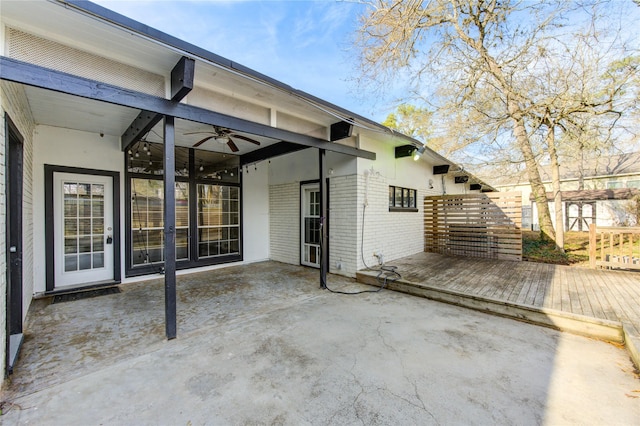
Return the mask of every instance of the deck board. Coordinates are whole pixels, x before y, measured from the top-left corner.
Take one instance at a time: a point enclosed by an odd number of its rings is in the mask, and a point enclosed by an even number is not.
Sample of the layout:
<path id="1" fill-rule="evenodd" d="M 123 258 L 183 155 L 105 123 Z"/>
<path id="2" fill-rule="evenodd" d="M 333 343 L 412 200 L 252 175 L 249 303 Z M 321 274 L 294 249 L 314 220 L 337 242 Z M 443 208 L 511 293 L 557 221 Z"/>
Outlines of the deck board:
<path id="1" fill-rule="evenodd" d="M 469 258 L 450 256 L 433 253 L 419 253 L 392 262 L 406 281 L 479 297 L 539 308 L 544 308 L 606 320 L 623 322 L 632 333 L 640 337 L 640 273 L 627 271 L 593 270 L 584 268 L 524 262 Z"/>

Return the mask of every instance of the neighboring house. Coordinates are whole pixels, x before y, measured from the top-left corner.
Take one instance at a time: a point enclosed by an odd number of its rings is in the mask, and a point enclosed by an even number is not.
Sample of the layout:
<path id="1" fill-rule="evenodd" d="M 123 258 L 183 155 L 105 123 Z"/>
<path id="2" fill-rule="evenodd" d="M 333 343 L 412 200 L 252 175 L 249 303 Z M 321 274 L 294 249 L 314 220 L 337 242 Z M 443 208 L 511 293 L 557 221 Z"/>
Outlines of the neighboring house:
<path id="1" fill-rule="evenodd" d="M 390 261 L 423 250 L 423 197 L 492 189 L 428 148 L 415 163 L 410 157 L 422 144 L 368 119 L 293 88 L 250 69 L 89 2 L 39 1 L 3 1 L 0 34 L 0 174 L 0 253 L 0 312 L 3 371 L 9 371 L 21 341 L 23 321 L 33 297 L 126 282 L 165 272 L 167 337 L 175 337 L 175 269 L 210 268 L 223 264 L 248 264 L 269 259 L 299 265 L 322 266 L 321 270 L 353 277 L 357 270 L 376 263 L 375 253 Z M 319 245 L 324 230 L 327 244 Z"/>
<path id="2" fill-rule="evenodd" d="M 627 226 L 633 221 L 625 207 L 633 197 L 640 194 L 640 152 L 597 158 L 579 163 L 561 164 L 561 189 L 563 201 L 563 214 L 565 231 L 588 231 L 589 224 L 594 223 L 601 226 Z M 504 177 L 493 182 L 496 189 L 500 191 L 521 191 L 523 195 L 523 228 L 539 229 L 536 204 L 533 200 L 529 183 L 525 172 L 519 175 Z M 541 176 L 546 189 L 554 225 L 555 221 L 550 167 L 541 167 Z"/>

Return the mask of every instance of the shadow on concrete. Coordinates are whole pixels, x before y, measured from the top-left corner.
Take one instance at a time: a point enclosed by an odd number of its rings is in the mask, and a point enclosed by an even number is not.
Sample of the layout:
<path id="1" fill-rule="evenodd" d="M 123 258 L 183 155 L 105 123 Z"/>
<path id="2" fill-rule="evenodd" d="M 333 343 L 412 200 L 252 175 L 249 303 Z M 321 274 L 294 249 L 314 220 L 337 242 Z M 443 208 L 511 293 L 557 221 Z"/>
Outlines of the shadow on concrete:
<path id="1" fill-rule="evenodd" d="M 6 396 L 5 424 L 353 424 L 485 424 L 606 423 L 612 419 L 630 423 L 640 415 L 640 404 L 624 395 L 637 387 L 637 380 L 624 369 L 629 368 L 625 353 L 612 345 L 391 291 L 356 296 L 335 295 L 319 289 L 316 270 L 270 262 L 181 276 L 178 283 L 178 339 L 164 341 L 162 279 L 123 286 L 123 293 L 53 305 L 38 301 L 30 311 L 25 346 Z M 364 287 L 343 277 L 329 276 L 331 287 L 350 290 Z"/>

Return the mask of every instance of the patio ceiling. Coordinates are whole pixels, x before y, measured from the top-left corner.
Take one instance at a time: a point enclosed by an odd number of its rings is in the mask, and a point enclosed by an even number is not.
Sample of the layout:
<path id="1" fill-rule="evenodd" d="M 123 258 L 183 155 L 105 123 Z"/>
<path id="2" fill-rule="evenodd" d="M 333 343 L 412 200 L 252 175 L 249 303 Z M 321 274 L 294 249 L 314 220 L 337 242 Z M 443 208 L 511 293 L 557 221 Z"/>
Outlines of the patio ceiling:
<path id="1" fill-rule="evenodd" d="M 140 110 L 127 107 L 52 91 L 44 89 L 23 85 L 35 122 L 39 124 L 120 137 L 138 114 Z M 207 135 L 198 133 L 189 135 L 186 133 L 211 131 L 212 126 L 181 119 L 176 119 L 176 146 L 190 147 Z M 240 141 L 236 144 L 240 150 L 237 154 L 245 154 L 275 144 L 281 140 L 239 132 L 233 132 L 242 135 L 260 142 L 260 146 Z M 202 150 L 231 153 L 229 147 L 224 143 L 219 143 L 212 139 L 197 147 Z M 162 123 L 158 123 L 151 131 L 146 139 L 150 142 L 162 143 Z"/>

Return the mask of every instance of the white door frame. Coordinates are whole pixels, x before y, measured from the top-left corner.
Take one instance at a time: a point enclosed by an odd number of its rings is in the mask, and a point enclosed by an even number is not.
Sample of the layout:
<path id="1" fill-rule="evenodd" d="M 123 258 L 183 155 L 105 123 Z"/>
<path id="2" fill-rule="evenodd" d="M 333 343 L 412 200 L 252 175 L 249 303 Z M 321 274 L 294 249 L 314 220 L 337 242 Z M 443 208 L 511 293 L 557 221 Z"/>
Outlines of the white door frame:
<path id="1" fill-rule="evenodd" d="M 119 283 L 121 278 L 120 227 L 120 187 L 119 173 L 117 172 L 49 165 L 45 165 L 45 207 L 46 275 L 46 291 L 51 292 L 80 287 L 88 287 L 110 283 Z M 101 234 L 104 245 L 104 265 L 87 270 L 69 271 L 64 271 L 64 237 L 63 180 L 85 183 L 92 183 L 104 185 L 105 200 L 104 213 L 104 234 Z"/>
<path id="2" fill-rule="evenodd" d="M 321 215 L 320 208 L 320 187 L 318 182 L 301 184 L 300 191 L 300 260 L 302 265 L 320 268 L 320 244 L 310 244 L 306 242 L 306 219 L 320 219 Z M 313 196 L 313 201 L 309 198 Z"/>

